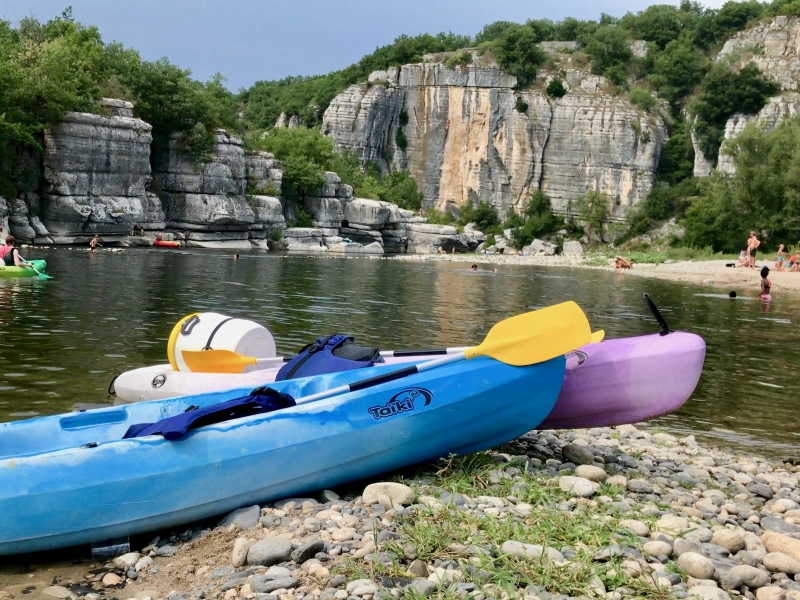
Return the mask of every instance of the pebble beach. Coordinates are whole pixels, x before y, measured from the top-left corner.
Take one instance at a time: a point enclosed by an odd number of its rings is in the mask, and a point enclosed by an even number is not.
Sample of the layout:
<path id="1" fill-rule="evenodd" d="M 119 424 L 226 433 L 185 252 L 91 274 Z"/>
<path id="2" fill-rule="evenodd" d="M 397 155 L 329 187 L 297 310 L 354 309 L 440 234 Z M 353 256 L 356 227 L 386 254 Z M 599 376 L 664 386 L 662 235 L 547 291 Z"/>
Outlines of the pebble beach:
<path id="1" fill-rule="evenodd" d="M 343 490 L 325 490 L 312 495 L 242 508 L 214 523 L 203 523 L 153 535 L 149 543 L 106 563 L 87 559 L 32 565 L 18 558 L 0 567 L 0 600 L 28 598 L 189 600 L 193 598 L 279 600 L 386 600 L 423 597 L 480 600 L 567 600 L 575 598 L 669 598 L 800 600 L 800 469 L 793 464 L 731 453 L 701 445 L 691 436 L 681 438 L 646 427 L 627 426 L 571 431 L 535 431 L 491 451 L 441 461 Z"/>

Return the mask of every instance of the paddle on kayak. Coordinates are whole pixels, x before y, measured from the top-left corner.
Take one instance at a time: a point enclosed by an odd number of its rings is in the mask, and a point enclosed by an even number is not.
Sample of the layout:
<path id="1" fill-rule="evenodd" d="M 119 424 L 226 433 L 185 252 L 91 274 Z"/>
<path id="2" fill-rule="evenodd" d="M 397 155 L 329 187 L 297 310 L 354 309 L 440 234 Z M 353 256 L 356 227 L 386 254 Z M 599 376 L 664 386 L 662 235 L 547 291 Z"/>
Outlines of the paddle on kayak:
<path id="1" fill-rule="evenodd" d="M 241 374 L 248 366 L 264 365 L 277 366 L 286 360 L 280 357 L 273 357 L 260 359 L 256 357 L 247 357 L 229 350 L 217 350 L 211 349 L 198 351 L 182 350 L 182 357 L 191 372 L 204 373 Z M 444 349 L 413 350 L 405 351 L 387 351 L 381 353 L 384 358 L 393 356 L 398 357 L 447 355 L 453 355 L 475 349 L 473 348 L 448 348 Z M 591 334 L 590 343 L 598 343 L 603 340 L 605 333 L 602 329 Z M 535 311 L 507 319 L 509 321 L 555 308 L 564 305 L 557 305 L 541 311 Z M 539 322 L 520 322 L 513 327 L 539 327 Z"/>
<path id="2" fill-rule="evenodd" d="M 479 346 L 438 359 L 398 370 L 296 399 L 297 404 L 315 401 L 350 392 L 368 388 L 463 360 L 486 356 L 512 366 L 526 366 L 550 360 L 591 342 L 591 330 L 586 316 L 577 304 L 571 301 L 509 318 L 496 324 Z"/>

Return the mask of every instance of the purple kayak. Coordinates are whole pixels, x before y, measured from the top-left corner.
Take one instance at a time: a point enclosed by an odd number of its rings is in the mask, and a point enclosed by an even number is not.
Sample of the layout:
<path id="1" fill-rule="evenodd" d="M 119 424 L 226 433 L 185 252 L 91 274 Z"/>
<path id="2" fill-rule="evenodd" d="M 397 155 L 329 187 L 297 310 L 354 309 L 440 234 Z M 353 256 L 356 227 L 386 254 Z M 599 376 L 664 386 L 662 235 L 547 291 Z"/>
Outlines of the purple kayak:
<path id="1" fill-rule="evenodd" d="M 615 426 L 643 421 L 675 411 L 683 405 L 693 392 L 699 380 L 705 357 L 705 341 L 697 335 L 684 332 L 673 332 L 666 335 L 657 334 L 609 340 L 585 346 L 568 355 L 567 369 L 563 386 L 555 407 L 538 429 L 567 429 Z"/>

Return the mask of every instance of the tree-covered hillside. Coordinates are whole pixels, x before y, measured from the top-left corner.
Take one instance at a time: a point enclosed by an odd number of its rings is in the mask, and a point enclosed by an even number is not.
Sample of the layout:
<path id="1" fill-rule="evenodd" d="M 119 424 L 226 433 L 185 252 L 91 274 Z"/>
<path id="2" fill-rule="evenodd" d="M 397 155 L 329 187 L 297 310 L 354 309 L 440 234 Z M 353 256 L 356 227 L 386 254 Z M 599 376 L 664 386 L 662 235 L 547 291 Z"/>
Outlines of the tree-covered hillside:
<path id="1" fill-rule="evenodd" d="M 568 18 L 560 22 L 533 19 L 524 23 L 495 22 L 472 37 L 453 34 L 402 36 L 348 67 L 327 75 L 260 82 L 235 94 L 227 90 L 221 75 L 202 83 L 166 59 L 144 62 L 135 50 L 103 42 L 98 29 L 74 22 L 69 11 L 44 25 L 29 17 L 16 25 L 0 22 L 0 195 L 9 197 L 36 188 L 43 130 L 71 110 L 98 111 L 95 101 L 104 95 L 134 101 L 136 115 L 154 125 L 154 154 L 161 150 L 172 133 L 181 131 L 185 148 L 199 161 L 209 155 L 214 127 L 224 127 L 243 136 L 249 146 L 271 149 L 289 164 L 288 181 L 317 182 L 322 169 L 335 167 L 343 172 L 343 179 L 364 196 L 391 199 L 410 207 L 417 206 L 420 197 L 407 177 L 360 169 L 353 156 L 333 157 L 329 141 L 308 142 L 306 133 L 266 135 L 281 114 L 296 115 L 307 128 L 317 129 L 332 98 L 350 84 L 364 82 L 371 71 L 422 60 L 422 54 L 476 47 L 492 55 L 505 70 L 517 76 L 520 88 L 535 84 L 537 71 L 549 60 L 538 44 L 543 41 L 577 41 L 593 72 L 605 76 L 621 94 L 645 111 L 660 111 L 668 123 L 670 138 L 662 154 L 658 184 L 646 202 L 631 216 L 631 236 L 670 216 L 684 217 L 690 208 L 713 194 L 712 183 L 692 180 L 693 150 L 688 129 L 693 122 L 703 153 L 714 161 L 719 150 L 728 117 L 737 112 L 756 113 L 779 88 L 750 65 L 736 71 L 728 61 L 712 61 L 726 39 L 755 22 L 778 15 L 800 15 L 800 0 L 776 0 L 766 3 L 750 0 L 728 2 L 720 9 L 708 9 L 687 0 L 679 5 L 658 5 L 618 18 L 603 15 L 597 22 Z M 697 232 L 697 209 L 689 220 L 692 243 L 728 250 L 733 249 L 718 236 Z M 745 228 L 767 228 L 763 210 L 746 222 Z M 645 56 L 635 56 L 630 42 L 645 40 Z M 710 220 L 719 202 L 708 202 L 702 211 Z M 790 228 L 783 233 L 800 239 L 800 228 Z M 550 95 L 557 96 L 565 91 L 554 83 Z M 307 157 L 297 148 L 315 148 Z M 738 161 L 757 155 L 741 152 Z M 295 144 L 283 137 L 298 136 Z M 287 189 L 303 189 L 299 183 Z"/>

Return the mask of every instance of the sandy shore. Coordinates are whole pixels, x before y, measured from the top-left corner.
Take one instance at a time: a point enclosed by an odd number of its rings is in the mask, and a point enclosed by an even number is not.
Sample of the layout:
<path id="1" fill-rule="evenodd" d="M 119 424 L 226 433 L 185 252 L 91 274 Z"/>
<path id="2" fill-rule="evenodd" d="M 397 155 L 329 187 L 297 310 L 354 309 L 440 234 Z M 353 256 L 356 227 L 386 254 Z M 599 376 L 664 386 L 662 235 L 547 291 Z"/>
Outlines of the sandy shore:
<path id="1" fill-rule="evenodd" d="M 703 284 L 720 288 L 726 292 L 735 290 L 739 293 L 749 294 L 759 289 L 760 281 L 760 267 L 765 265 L 772 268 L 772 263 L 758 262 L 759 269 L 735 268 L 725 267 L 731 260 L 711 260 L 709 261 L 680 261 L 658 265 L 652 264 L 636 264 L 632 270 L 616 270 L 620 275 L 646 277 L 664 280 Z M 521 265 L 555 267 L 575 267 L 615 272 L 612 259 L 608 259 L 608 265 L 598 265 L 599 260 L 597 256 L 518 256 L 463 254 L 461 255 L 399 255 L 392 260 L 419 261 L 445 261 L 475 263 L 483 268 L 487 265 Z M 770 272 L 770 279 L 773 284 L 773 292 L 800 292 L 800 273 L 778 272 Z"/>

